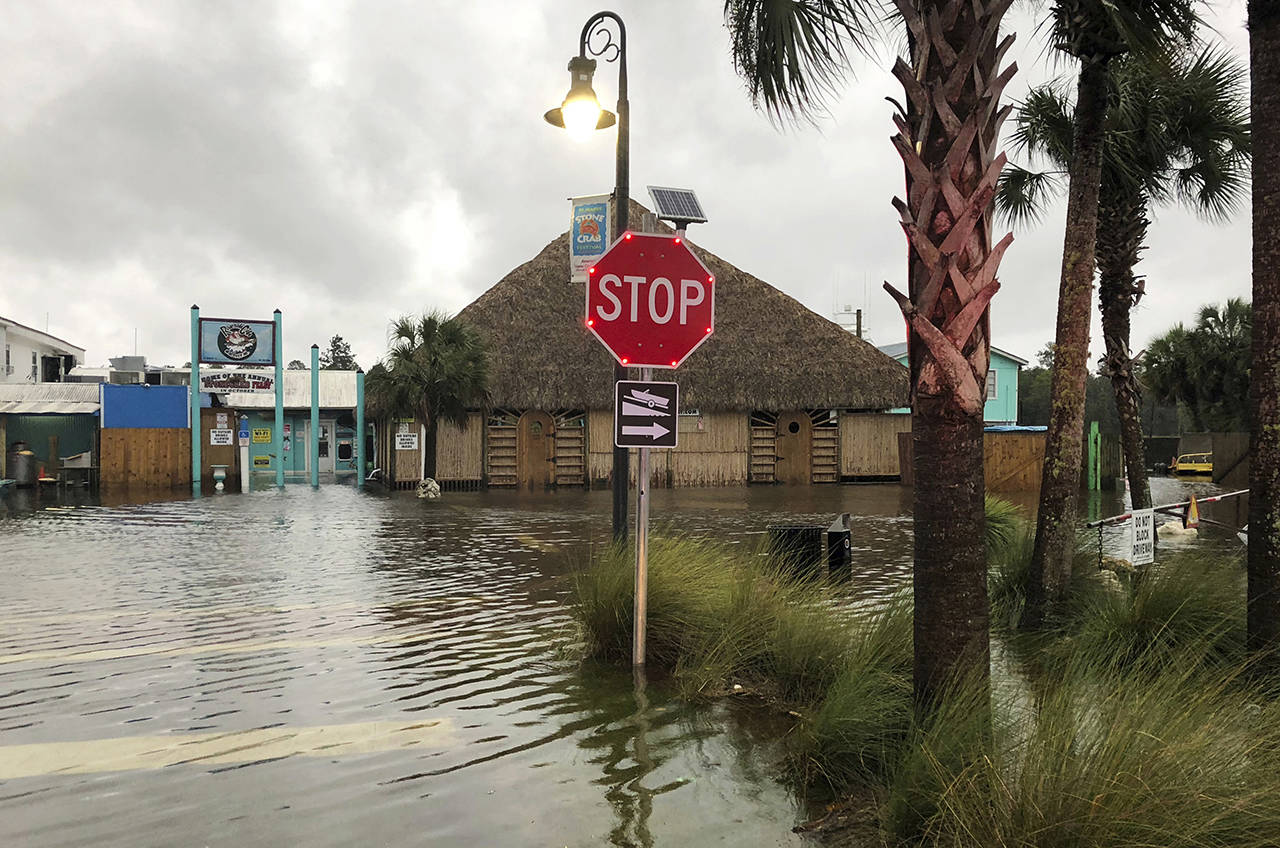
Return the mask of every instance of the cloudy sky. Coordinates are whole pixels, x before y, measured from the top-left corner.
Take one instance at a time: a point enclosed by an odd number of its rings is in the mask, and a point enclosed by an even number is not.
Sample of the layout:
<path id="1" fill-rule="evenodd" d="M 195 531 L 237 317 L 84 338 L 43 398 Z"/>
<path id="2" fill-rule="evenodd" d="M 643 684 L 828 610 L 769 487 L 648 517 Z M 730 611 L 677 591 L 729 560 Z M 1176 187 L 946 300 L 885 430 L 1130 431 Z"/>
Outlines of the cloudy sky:
<path id="1" fill-rule="evenodd" d="M 180 364 L 189 359 L 188 306 L 197 302 L 206 315 L 263 318 L 282 308 L 286 358 L 305 358 L 308 346 L 342 334 L 367 368 L 382 353 L 392 317 L 433 308 L 457 311 L 567 228 L 567 197 L 612 189 L 613 131 L 578 145 L 541 119 L 568 89 L 567 61 L 598 0 L 292 2 L 184 0 L 108 3 L 2 0 L 0 107 L 0 314 L 84 345 L 90 365 L 137 349 L 154 363 Z M 691 230 L 693 240 L 829 316 L 844 305 L 865 309 L 865 324 L 876 344 L 902 340 L 902 320 L 879 284 L 886 278 L 903 287 L 905 245 L 889 200 L 902 186 L 901 166 L 891 146 L 888 96 L 901 96 L 887 72 L 892 53 L 855 61 L 852 78 L 818 126 L 779 130 L 753 108 L 731 66 L 719 0 L 620 0 L 612 6 L 627 20 L 632 118 L 632 196 L 647 204 L 646 184 L 694 187 L 712 220 Z M 1174 208 L 1159 212 L 1140 270 L 1149 283 L 1133 327 L 1139 345 L 1207 302 L 1249 294 L 1249 210 L 1227 225 L 1210 225 Z M 995 345 L 1029 359 L 1052 337 L 1064 213 L 1059 205 L 1036 227 L 1020 231 L 1004 262 L 992 320 Z M 1019 36 L 1011 96 L 1070 67 L 1051 61 L 1025 3 L 1007 26 Z M 1212 2 L 1211 23 L 1243 61 L 1247 53 L 1244 0 Z M 616 65 L 602 65 L 595 87 L 608 106 L 616 96 Z"/>

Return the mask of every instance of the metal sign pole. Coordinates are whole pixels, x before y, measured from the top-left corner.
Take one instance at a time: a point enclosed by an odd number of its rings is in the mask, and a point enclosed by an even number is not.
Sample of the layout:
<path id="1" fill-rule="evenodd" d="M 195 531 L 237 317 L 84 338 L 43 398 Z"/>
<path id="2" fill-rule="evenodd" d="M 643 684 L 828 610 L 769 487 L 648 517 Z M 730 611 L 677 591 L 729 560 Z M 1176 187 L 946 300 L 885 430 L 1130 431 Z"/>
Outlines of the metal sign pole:
<path id="1" fill-rule="evenodd" d="M 649 501 L 650 449 L 642 446 L 639 450 L 639 466 L 637 476 L 637 512 L 633 660 L 633 666 L 644 667 L 646 654 L 648 535 Z M 651 368 L 642 368 L 642 380 L 647 382 L 653 379 Z"/>

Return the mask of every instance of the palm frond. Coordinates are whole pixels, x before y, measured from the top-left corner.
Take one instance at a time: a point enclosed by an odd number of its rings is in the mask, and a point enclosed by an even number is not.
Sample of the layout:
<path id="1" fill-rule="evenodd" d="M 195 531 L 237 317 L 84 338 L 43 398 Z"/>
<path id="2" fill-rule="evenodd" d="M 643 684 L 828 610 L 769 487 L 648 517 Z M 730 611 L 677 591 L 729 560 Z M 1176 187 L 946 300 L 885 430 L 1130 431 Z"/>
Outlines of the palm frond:
<path id="1" fill-rule="evenodd" d="M 866 53 L 877 28 L 875 11 L 879 4 L 874 0 L 724 0 L 724 18 L 731 35 L 731 50 L 735 69 L 746 84 L 753 103 L 775 120 L 806 118 L 812 120 L 850 71 L 848 46 Z"/>
<path id="2" fill-rule="evenodd" d="M 1033 172 L 1014 165 L 1006 166 L 999 179 L 995 201 L 996 211 L 1000 219 L 1013 226 L 1029 225 L 1040 221 L 1052 195 L 1058 193 L 1062 187 L 1061 174 L 1057 172 Z"/>
<path id="3" fill-rule="evenodd" d="M 1019 107 L 1012 139 L 1015 148 L 1044 158 L 1063 170 L 1069 168 L 1072 157 L 1074 130 L 1074 106 L 1067 94 L 1062 81 L 1056 81 L 1030 90 Z"/>

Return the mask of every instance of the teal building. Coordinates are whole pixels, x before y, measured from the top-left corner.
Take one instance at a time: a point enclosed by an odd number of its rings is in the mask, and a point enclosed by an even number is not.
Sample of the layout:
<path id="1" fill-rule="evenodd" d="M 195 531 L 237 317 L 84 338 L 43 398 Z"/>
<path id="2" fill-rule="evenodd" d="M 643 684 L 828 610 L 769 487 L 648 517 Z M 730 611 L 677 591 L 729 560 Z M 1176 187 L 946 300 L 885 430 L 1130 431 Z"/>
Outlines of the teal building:
<path id="1" fill-rule="evenodd" d="M 1018 412 L 1018 379 L 1021 368 L 1030 364 L 1026 360 L 992 346 L 984 409 L 984 422 L 989 425 L 1016 425 Z M 878 346 L 879 350 L 902 364 L 907 365 L 907 342 Z M 898 408 L 890 411 L 900 413 L 909 413 L 910 408 Z"/>

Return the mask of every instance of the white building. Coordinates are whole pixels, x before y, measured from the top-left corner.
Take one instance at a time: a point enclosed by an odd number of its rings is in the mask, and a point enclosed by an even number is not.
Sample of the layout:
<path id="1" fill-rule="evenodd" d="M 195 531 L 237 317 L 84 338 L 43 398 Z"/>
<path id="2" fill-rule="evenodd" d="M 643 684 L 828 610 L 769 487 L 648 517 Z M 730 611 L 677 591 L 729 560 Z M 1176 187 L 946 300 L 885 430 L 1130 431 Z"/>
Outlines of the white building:
<path id="1" fill-rule="evenodd" d="M 4 352 L 3 369 L 0 373 L 0 383 L 24 383 L 63 382 L 67 373 L 73 368 L 84 363 L 85 350 L 56 337 L 0 316 L 0 344 Z"/>

